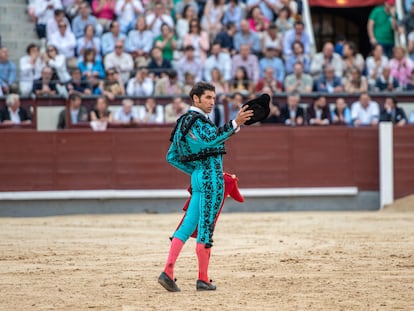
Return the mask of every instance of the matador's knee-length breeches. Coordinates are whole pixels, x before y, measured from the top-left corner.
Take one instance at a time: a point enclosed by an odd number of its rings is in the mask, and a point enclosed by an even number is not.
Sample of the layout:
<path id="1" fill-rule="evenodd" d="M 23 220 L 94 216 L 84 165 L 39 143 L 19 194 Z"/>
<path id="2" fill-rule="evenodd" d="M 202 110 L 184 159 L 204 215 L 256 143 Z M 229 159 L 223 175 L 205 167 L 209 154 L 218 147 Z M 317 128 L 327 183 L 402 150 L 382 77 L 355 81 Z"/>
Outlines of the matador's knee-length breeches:
<path id="1" fill-rule="evenodd" d="M 185 217 L 181 225 L 172 236 L 186 242 L 198 224 L 198 229 L 197 242 L 211 246 L 213 242 L 212 238 L 214 230 L 214 222 L 223 200 L 224 192 L 224 184 L 222 164 L 222 155 L 209 157 L 204 160 L 199 160 L 195 161 L 196 167 L 191 176 L 192 197 Z"/>

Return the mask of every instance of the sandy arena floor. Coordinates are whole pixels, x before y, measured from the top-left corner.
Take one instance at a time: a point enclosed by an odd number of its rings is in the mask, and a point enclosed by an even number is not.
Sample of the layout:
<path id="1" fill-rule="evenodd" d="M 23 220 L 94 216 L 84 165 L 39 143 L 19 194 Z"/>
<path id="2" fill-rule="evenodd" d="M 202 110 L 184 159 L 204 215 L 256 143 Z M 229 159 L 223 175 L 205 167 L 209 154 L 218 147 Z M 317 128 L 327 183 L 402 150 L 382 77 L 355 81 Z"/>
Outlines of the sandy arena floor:
<path id="1" fill-rule="evenodd" d="M 0 218 L 0 310 L 260 310 L 414 310 L 414 212 L 387 209 L 388 212 L 322 213 L 287 213 L 223 214 L 217 227 L 209 275 L 217 282 L 217 292 L 195 292 L 197 270 L 194 239 L 187 243 L 175 269 L 181 293 L 167 293 L 156 281 L 162 270 L 169 246 L 168 237 L 180 218 L 181 214 L 78 216 L 39 218 Z"/>

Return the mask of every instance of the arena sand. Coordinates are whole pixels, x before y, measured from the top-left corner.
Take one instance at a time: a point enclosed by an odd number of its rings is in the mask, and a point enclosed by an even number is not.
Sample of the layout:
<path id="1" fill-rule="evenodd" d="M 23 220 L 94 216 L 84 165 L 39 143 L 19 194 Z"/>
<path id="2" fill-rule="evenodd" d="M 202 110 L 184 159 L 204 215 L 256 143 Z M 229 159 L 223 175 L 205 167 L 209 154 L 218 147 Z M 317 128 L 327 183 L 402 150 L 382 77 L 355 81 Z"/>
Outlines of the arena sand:
<path id="1" fill-rule="evenodd" d="M 40 218 L 0 218 L 0 310 L 266 310 L 414 310 L 414 214 L 411 209 L 395 209 L 388 207 L 385 212 L 308 212 L 223 214 L 217 226 L 211 264 L 210 273 L 219 288 L 216 292 L 195 292 L 197 270 L 194 240 L 190 240 L 186 245 L 176 267 L 176 275 L 182 293 L 167 293 L 156 281 L 163 267 L 169 246 L 168 238 L 182 214 L 162 214 L 82 216 L 71 216 Z"/>

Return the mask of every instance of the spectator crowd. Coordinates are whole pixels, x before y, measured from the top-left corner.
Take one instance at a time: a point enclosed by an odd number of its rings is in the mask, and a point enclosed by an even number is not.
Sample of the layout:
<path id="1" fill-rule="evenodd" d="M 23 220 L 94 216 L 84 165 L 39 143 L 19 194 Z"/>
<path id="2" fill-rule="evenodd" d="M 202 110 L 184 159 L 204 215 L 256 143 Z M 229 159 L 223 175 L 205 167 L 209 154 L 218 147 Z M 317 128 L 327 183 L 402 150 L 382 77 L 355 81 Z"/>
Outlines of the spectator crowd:
<path id="1" fill-rule="evenodd" d="M 69 98 L 72 122 L 104 120 L 108 122 L 153 123 L 174 122 L 189 106 L 179 98 L 187 93 L 195 81 L 204 80 L 215 84 L 219 102 L 227 104 L 230 117 L 246 99 L 258 93 L 289 93 L 286 106 L 280 107 L 273 102 L 268 122 L 296 125 L 306 124 L 315 125 L 339 124 L 370 125 L 386 119 L 402 125 L 410 121 L 392 97 L 387 98 L 380 109 L 378 103 L 372 101 L 368 92 L 414 91 L 414 1 L 403 20 L 397 20 L 394 0 L 387 0 L 371 12 L 367 26 L 368 35 L 372 45 L 372 51 L 366 59 L 358 52 L 355 42 L 344 40 L 324 43 L 321 51 L 313 52 L 310 38 L 301 19 L 301 1 L 289 0 L 202 0 L 158 0 L 29 0 L 28 12 L 34 23 L 41 44 L 28 44 L 25 55 L 20 59 L 18 81 L 15 65 L 9 59 L 7 47 L 0 48 L 0 95 L 19 93 L 22 97 L 59 95 Z M 108 109 L 109 102 L 118 96 L 143 97 L 148 98 L 136 114 L 131 100 L 124 100 L 120 109 L 113 116 Z M 331 110 L 324 94 L 359 94 L 359 101 L 348 104 L 344 98 L 338 98 Z M 96 108 L 89 113 L 80 108 L 83 95 L 97 95 Z M 316 93 L 313 104 L 304 111 L 299 103 L 301 94 Z M 394 45 L 394 29 L 407 36 L 408 49 Z M 157 96 L 169 96 L 174 98 L 170 105 L 161 110 L 156 103 Z M 59 115 L 59 128 L 65 127 L 66 113 Z M 9 111 L 8 101 L 4 110 Z M 0 122 L 4 119 L 2 112 Z"/>

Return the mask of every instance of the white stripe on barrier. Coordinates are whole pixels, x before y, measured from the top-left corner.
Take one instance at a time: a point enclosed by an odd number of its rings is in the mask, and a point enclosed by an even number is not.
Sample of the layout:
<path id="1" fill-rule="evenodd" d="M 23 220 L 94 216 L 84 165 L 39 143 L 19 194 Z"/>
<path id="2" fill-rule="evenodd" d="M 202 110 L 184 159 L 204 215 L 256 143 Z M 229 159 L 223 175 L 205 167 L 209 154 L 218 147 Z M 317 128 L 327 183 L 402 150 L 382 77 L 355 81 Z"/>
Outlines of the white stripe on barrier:
<path id="1" fill-rule="evenodd" d="M 40 200 L 71 200 L 88 199 L 92 200 L 125 199 L 163 199 L 186 198 L 190 195 L 186 190 L 167 189 L 163 190 L 155 190 L 80 190 L 58 191 L 33 191 L 11 192 L 0 192 L 0 201 Z M 315 188 L 248 188 L 240 189 L 240 192 L 246 197 L 292 197 L 315 196 L 354 196 L 359 193 L 357 187 L 337 187 Z"/>

